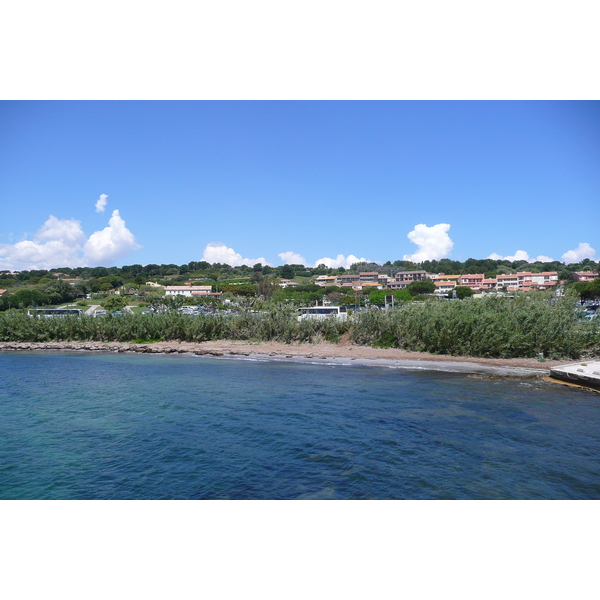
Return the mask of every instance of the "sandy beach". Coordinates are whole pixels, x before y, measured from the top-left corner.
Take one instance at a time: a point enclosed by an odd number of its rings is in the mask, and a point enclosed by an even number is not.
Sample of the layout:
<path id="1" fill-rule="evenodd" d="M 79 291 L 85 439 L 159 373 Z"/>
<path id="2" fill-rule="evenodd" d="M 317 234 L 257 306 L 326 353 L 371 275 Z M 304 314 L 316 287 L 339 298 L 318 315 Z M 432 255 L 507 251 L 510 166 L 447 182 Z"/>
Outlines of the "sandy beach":
<path id="1" fill-rule="evenodd" d="M 15 350 L 59 350 L 158 353 L 192 353 L 198 355 L 227 356 L 248 356 L 269 357 L 273 359 L 320 360 L 328 359 L 337 363 L 373 365 L 430 370 L 443 370 L 517 377 L 548 377 L 551 368 L 570 362 L 547 360 L 543 362 L 532 358 L 515 358 L 511 359 L 481 358 L 428 354 L 424 352 L 411 352 L 395 348 L 383 349 L 355 345 L 345 339 L 337 344 L 322 342 L 318 343 L 288 344 L 277 342 L 260 342 L 223 340 L 198 343 L 173 341 L 142 344 L 115 342 L 0 342 L 0 351 Z"/>

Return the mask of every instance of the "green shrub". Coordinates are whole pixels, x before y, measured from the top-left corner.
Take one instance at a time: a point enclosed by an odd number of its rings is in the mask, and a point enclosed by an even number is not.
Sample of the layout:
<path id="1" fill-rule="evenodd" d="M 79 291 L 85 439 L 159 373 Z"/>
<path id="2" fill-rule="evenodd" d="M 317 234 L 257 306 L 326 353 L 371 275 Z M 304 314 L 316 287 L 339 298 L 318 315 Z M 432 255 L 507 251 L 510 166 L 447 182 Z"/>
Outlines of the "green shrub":
<path id="1" fill-rule="evenodd" d="M 24 310 L 9 310 L 0 314 L 0 341 L 113 341 L 147 343 L 158 340 L 197 342 L 226 339 L 267 341 L 272 340 L 288 343 L 326 341 L 335 342 L 351 328 L 351 340 L 358 344 L 397 348 L 441 354 L 503 358 L 544 356 L 551 359 L 577 359 L 583 354 L 600 354 L 600 320 L 579 322 L 571 299 L 559 299 L 553 305 L 546 299 L 521 296 L 514 299 L 495 297 L 457 301 L 441 301 L 437 299 L 405 304 L 389 311 L 359 311 L 343 322 L 330 319 L 297 321 L 294 309 L 282 303 L 263 313 L 253 312 L 248 308 L 235 315 L 222 311 L 197 316 L 183 315 L 176 311 L 145 315 L 138 314 L 108 315 L 99 319 L 89 316 L 42 319 L 29 317 Z"/>

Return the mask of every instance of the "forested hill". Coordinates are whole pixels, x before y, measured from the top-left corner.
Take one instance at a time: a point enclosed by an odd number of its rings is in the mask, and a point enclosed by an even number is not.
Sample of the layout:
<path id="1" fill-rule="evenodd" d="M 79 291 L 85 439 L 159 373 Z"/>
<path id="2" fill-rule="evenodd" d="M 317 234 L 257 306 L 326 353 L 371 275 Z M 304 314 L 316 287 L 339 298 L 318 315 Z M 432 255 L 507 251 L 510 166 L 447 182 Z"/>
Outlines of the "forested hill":
<path id="1" fill-rule="evenodd" d="M 521 271 L 542 272 L 547 271 L 557 271 L 561 280 L 572 281 L 572 272 L 587 270 L 598 271 L 600 263 L 585 258 L 581 263 L 564 264 L 558 261 L 540 262 L 514 261 L 470 258 L 463 262 L 445 258 L 438 261 L 426 261 L 419 264 L 398 260 L 382 264 L 374 263 L 357 263 L 348 268 L 329 268 L 323 264 L 313 268 L 297 264 L 289 264 L 273 267 L 258 263 L 252 267 L 244 265 L 233 267 L 227 264 L 196 261 L 181 265 L 169 264 L 128 265 L 121 267 L 60 267 L 48 270 L 37 270 L 23 271 L 13 274 L 8 271 L 0 271 L 0 288 L 6 288 L 25 283 L 43 283 L 55 280 L 58 272 L 60 278 L 75 278 L 87 280 L 103 280 L 113 287 L 117 282 L 141 285 L 151 280 L 159 282 L 163 280 L 170 284 L 191 279 L 202 279 L 215 281 L 249 276 L 255 273 L 288 279 L 296 277 L 307 278 L 320 275 L 335 275 L 373 271 L 393 275 L 398 271 L 413 270 L 425 270 L 430 273 L 443 273 L 447 275 L 456 275 L 470 273 L 482 273 L 489 277 Z"/>

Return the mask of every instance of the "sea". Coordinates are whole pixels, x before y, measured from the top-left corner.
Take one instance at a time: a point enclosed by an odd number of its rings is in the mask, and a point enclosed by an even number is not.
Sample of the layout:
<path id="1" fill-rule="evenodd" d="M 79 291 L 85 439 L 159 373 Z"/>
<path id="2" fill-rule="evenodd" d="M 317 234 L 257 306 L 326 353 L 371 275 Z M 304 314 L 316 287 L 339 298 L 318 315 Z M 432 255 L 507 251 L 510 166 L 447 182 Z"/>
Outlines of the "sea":
<path id="1" fill-rule="evenodd" d="M 281 499 L 600 499 L 600 394 L 544 381 L 336 362 L 321 359 L 309 360 L 61 351 L 0 352 L 0 499 Z"/>

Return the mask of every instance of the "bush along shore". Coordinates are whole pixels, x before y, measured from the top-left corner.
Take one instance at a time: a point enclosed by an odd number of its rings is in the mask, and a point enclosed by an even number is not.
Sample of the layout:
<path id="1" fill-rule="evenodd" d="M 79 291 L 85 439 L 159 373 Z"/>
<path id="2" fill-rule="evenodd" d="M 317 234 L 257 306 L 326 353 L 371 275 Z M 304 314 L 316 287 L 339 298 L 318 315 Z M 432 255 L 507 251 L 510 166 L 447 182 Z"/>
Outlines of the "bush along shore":
<path id="1" fill-rule="evenodd" d="M 280 306 L 264 313 L 243 312 L 236 314 L 215 312 L 211 314 L 192 316 L 172 312 L 152 315 L 126 315 L 93 317 L 31 318 L 24 311 L 12 310 L 0 314 L 0 342 L 122 342 L 145 344 L 161 341 L 199 342 L 225 340 L 275 341 L 289 344 L 321 341 L 338 342 L 342 336 L 351 340 L 354 344 L 458 356 L 489 358 L 532 358 L 541 354 L 550 359 L 577 359 L 583 356 L 600 356 L 600 328 L 596 323 L 579 321 L 571 300 L 558 298 L 552 303 L 544 298 L 528 298 L 524 296 L 512 299 L 493 297 L 474 300 L 446 301 L 432 300 L 404 305 L 388 311 L 361 311 L 343 322 L 330 319 L 297 321 L 293 309 Z"/>

